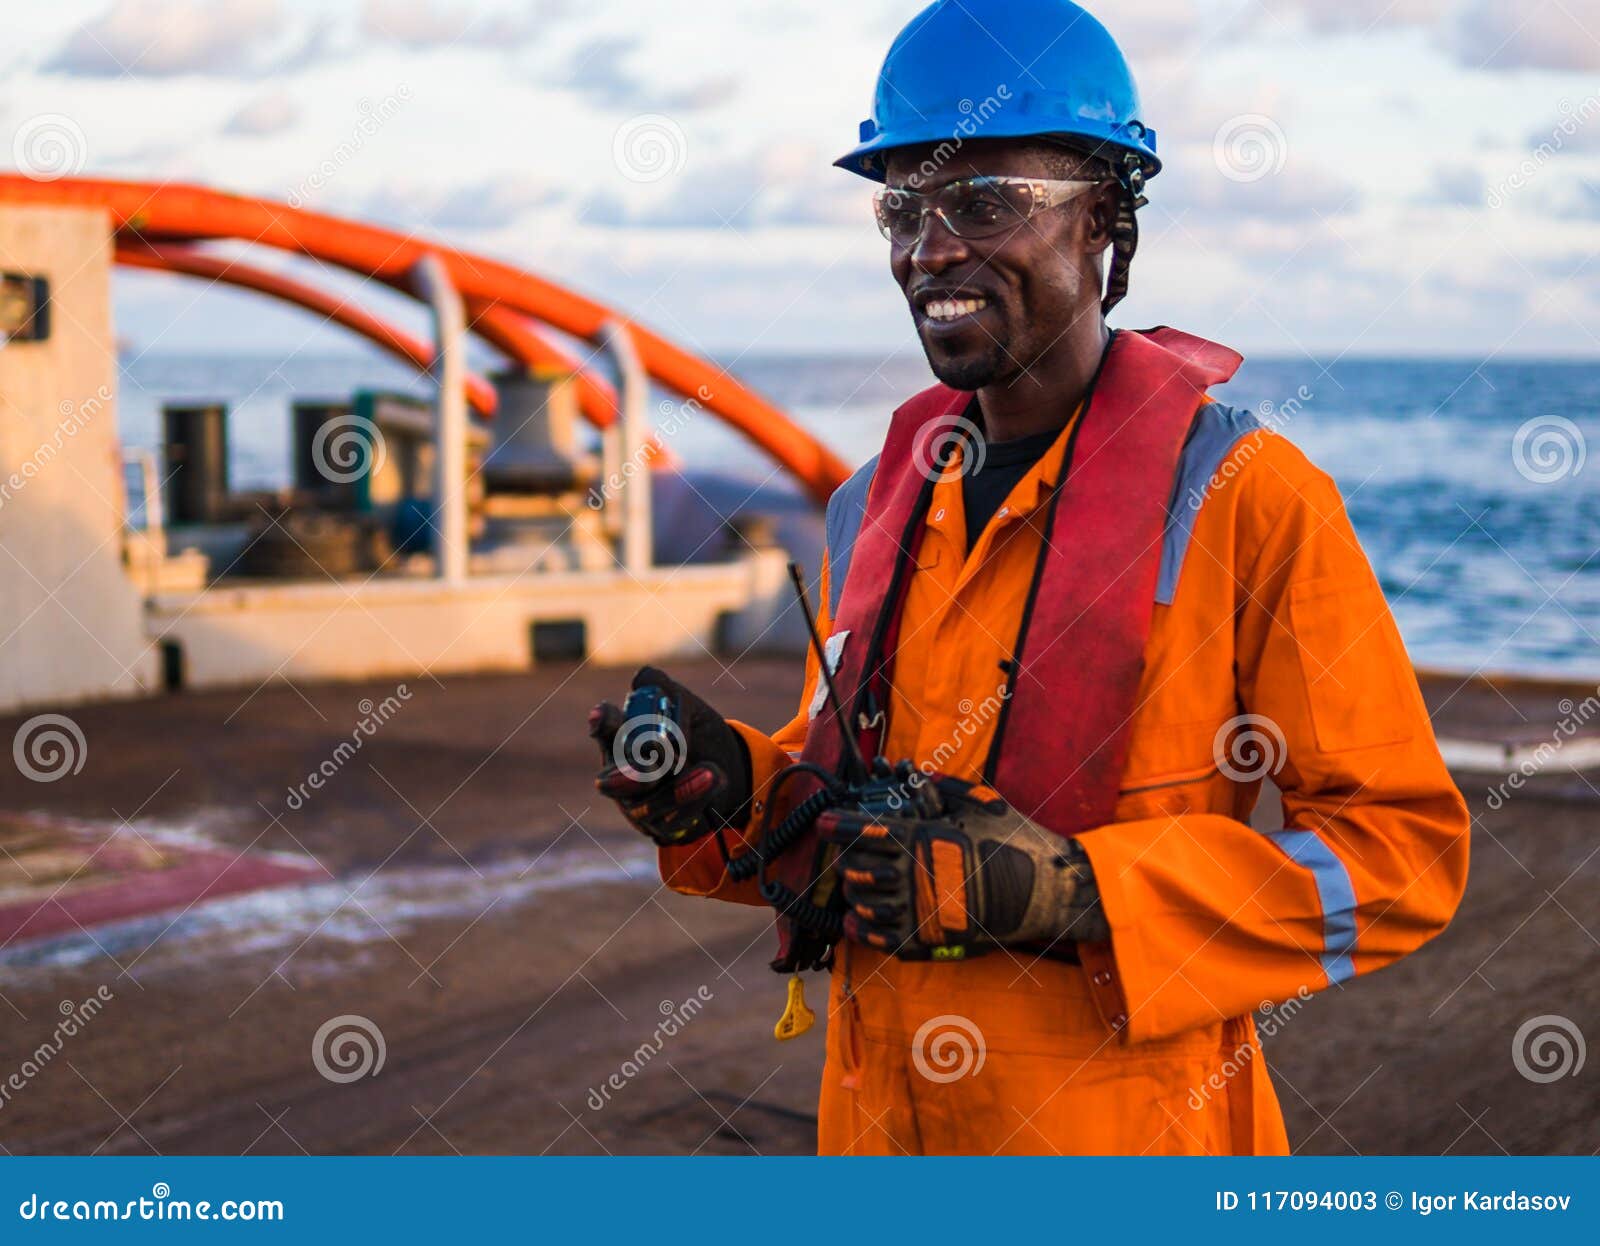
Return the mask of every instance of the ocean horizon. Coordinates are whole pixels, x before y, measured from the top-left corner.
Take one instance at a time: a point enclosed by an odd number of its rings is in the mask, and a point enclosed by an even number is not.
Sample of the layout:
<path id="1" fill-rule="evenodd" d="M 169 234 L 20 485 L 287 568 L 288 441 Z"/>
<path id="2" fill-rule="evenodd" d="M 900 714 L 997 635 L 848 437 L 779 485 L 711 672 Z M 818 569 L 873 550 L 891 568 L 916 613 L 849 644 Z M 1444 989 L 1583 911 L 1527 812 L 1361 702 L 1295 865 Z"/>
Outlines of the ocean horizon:
<path id="1" fill-rule="evenodd" d="M 1487 672 L 1600 679 L 1600 498 L 1586 446 L 1600 438 L 1600 360 L 1346 357 L 1334 360 L 1262 356 L 1249 359 L 1233 382 L 1214 391 L 1219 401 L 1253 409 L 1338 481 L 1356 530 L 1390 600 L 1413 660 L 1424 666 Z M 125 446 L 156 447 L 161 405 L 171 401 L 222 401 L 230 406 L 230 473 L 235 488 L 279 488 L 289 481 L 289 407 L 294 400 L 342 398 L 363 387 L 426 395 L 427 382 L 410 369 L 374 354 L 126 353 L 121 361 L 120 430 Z M 728 353 L 717 360 L 855 464 L 876 453 L 893 407 L 932 380 L 921 357 L 913 355 Z M 776 498 L 793 490 L 765 456 L 714 417 L 680 420 L 670 443 L 690 471 L 734 476 Z M 653 396 L 652 410 L 674 400 L 664 392 Z"/>

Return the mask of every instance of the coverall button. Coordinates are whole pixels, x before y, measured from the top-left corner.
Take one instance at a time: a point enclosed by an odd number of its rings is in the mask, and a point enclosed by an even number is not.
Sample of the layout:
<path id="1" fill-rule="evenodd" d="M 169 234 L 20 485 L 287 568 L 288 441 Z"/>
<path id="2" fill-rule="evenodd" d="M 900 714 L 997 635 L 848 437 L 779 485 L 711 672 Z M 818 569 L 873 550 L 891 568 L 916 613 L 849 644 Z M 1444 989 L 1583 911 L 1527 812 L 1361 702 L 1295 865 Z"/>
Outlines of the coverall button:
<path id="1" fill-rule="evenodd" d="M 1122 1029 L 1127 1023 L 1128 1019 L 1125 1013 L 1119 1013 L 1112 1017 L 1110 1023 L 1113 1029 L 1118 1030 Z"/>
<path id="2" fill-rule="evenodd" d="M 1111 974 L 1105 970 L 1097 971 L 1093 976 L 1093 983 L 1098 986 L 1107 986 L 1111 981 Z"/>

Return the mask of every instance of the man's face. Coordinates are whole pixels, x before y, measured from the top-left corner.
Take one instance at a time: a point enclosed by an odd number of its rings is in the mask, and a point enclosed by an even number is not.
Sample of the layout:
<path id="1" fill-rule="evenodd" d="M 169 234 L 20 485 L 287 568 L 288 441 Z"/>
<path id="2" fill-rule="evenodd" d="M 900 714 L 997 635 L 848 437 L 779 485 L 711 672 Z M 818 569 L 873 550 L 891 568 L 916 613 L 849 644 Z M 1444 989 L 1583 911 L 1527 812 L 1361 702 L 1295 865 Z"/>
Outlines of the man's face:
<path id="1" fill-rule="evenodd" d="M 905 295 L 932 371 L 939 380 L 957 389 L 970 390 L 1017 381 L 1063 338 L 1075 317 L 1097 310 L 1100 294 L 1097 256 L 1107 243 L 1101 191 L 1087 191 L 1063 204 L 1042 210 L 1009 232 L 983 239 L 962 239 L 930 213 L 918 241 L 906 246 L 891 243 L 891 269 Z M 931 173 L 925 163 L 932 149 L 914 146 L 889 153 L 886 185 L 930 194 L 951 183 L 976 176 L 1064 177 L 1060 162 L 1035 143 L 982 140 L 967 143 L 961 152 Z M 982 303 L 978 309 L 951 316 L 949 304 Z"/>

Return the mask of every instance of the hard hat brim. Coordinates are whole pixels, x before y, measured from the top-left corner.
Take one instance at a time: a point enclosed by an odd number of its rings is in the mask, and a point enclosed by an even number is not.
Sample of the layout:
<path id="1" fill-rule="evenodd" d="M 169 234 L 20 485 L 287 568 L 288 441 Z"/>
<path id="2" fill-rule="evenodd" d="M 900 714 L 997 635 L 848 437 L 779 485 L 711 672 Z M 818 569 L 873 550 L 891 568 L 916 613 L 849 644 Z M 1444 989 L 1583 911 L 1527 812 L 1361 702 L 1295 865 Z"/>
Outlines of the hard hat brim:
<path id="1" fill-rule="evenodd" d="M 964 134 L 962 128 L 965 117 L 938 119 L 930 118 L 913 131 L 899 130 L 878 131 L 872 120 L 861 122 L 862 142 L 834 162 L 835 166 L 881 184 L 885 179 L 886 158 L 890 151 L 910 146 L 950 144 L 955 150 L 971 139 L 984 138 L 1050 139 L 1062 140 L 1091 152 L 1102 145 L 1138 155 L 1146 179 L 1155 176 L 1163 166 L 1155 151 L 1155 132 L 1135 122 L 1129 125 L 1044 126 L 1036 119 L 1022 117 L 993 119 L 974 134 Z"/>

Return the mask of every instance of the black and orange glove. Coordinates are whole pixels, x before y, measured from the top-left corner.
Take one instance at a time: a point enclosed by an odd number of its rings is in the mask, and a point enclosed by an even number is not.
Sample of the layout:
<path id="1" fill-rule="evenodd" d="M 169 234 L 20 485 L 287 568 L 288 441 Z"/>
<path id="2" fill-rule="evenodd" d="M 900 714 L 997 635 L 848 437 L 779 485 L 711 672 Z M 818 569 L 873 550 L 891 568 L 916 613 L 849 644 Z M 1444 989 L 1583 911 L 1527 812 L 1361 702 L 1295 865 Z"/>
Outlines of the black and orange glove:
<path id="1" fill-rule="evenodd" d="M 1108 938 L 1088 857 L 1077 842 L 1044 829 L 1010 807 L 990 788 L 936 776 L 919 780 L 931 788 L 905 804 L 906 817 L 841 808 L 820 814 L 817 825 L 824 838 L 840 850 L 835 866 L 847 912 L 844 924 L 845 937 L 909 960 L 959 960 L 1001 945 L 1046 945 Z"/>
<path id="2" fill-rule="evenodd" d="M 616 801 L 630 824 L 660 845 L 687 844 L 723 827 L 742 828 L 748 820 L 752 789 L 752 767 L 746 743 L 717 711 L 658 668 L 643 667 L 635 674 L 625 708 L 604 701 L 589 712 L 589 733 L 600 746 L 603 765 L 595 780 L 598 792 Z"/>

